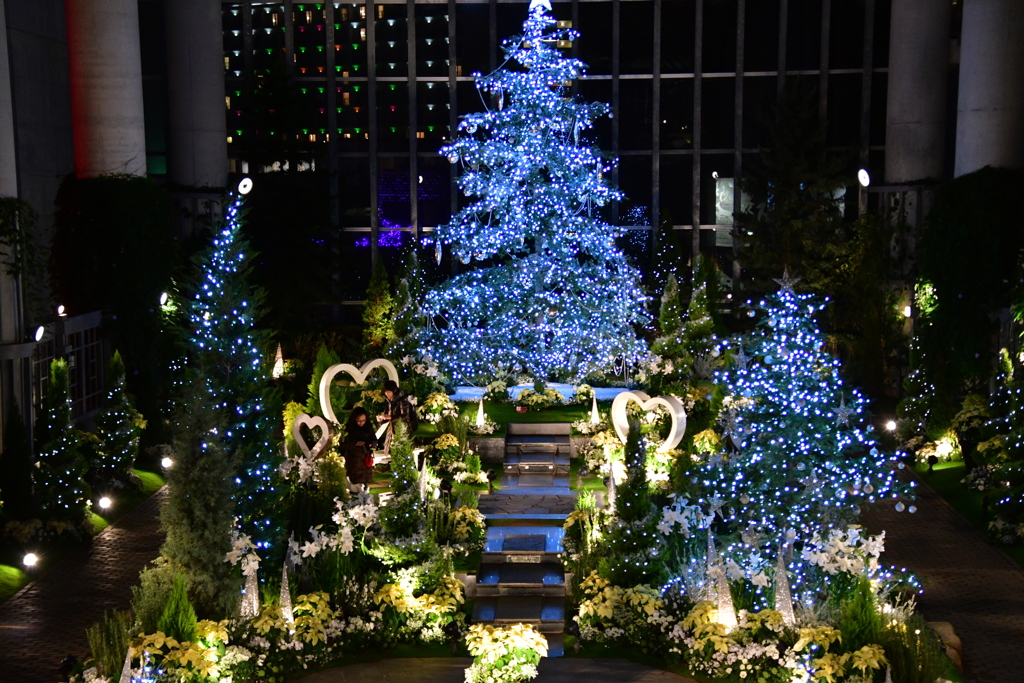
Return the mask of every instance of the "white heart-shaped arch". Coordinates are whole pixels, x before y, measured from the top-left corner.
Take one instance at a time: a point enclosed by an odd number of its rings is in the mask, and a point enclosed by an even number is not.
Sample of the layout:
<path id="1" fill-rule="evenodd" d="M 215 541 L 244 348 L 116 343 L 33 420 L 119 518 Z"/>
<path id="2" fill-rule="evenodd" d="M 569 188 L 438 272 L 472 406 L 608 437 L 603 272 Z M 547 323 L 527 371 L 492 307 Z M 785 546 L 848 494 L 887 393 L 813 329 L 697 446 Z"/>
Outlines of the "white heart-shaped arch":
<path id="1" fill-rule="evenodd" d="M 381 358 L 366 362 L 360 369 L 348 363 L 337 364 L 329 367 L 322 377 L 319 386 L 319 398 L 323 414 L 331 423 L 338 424 L 340 423 L 330 402 L 330 388 L 336 376 L 345 371 L 355 380 L 356 384 L 364 384 L 370 372 L 379 367 L 383 367 L 389 379 L 399 385 L 399 373 L 391 361 Z"/>
<path id="2" fill-rule="evenodd" d="M 307 414 L 303 413 L 296 416 L 293 425 L 292 434 L 306 458 L 314 460 L 320 456 L 326 449 L 333 435 L 333 430 L 330 422 L 323 417 L 319 416 L 312 417 Z M 301 426 L 306 426 L 311 430 L 318 427 L 321 431 L 321 436 L 311 449 L 306 442 L 301 432 Z"/>
<path id="3" fill-rule="evenodd" d="M 672 420 L 672 425 L 669 435 L 663 444 L 658 448 L 658 452 L 665 452 L 673 449 L 681 442 L 686 430 L 687 419 L 685 410 L 680 400 L 674 396 L 661 396 L 652 398 L 642 391 L 625 391 L 616 395 L 611 408 L 611 418 L 613 426 L 622 443 L 626 444 L 629 428 L 626 408 L 630 401 L 636 401 L 644 411 L 650 411 L 659 406 L 666 408 Z"/>

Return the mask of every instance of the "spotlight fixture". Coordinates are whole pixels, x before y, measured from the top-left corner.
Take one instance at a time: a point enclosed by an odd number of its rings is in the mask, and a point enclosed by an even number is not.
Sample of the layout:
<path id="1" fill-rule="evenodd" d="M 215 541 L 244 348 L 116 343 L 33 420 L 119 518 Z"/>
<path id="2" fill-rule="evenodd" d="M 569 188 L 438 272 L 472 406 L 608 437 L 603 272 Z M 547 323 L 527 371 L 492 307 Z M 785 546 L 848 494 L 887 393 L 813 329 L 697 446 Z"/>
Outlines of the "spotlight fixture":
<path id="1" fill-rule="evenodd" d="M 895 431 L 897 427 L 897 423 L 892 420 L 890 420 L 886 422 L 885 426 L 886 430 L 891 432 Z"/>
<path id="2" fill-rule="evenodd" d="M 167 292 L 163 292 L 160 296 L 159 302 L 161 306 L 166 306 L 169 300 L 169 295 Z"/>
<path id="3" fill-rule="evenodd" d="M 251 178 L 246 177 L 241 180 L 238 186 L 238 192 L 243 195 L 248 194 L 252 190 L 253 186 L 253 182 Z"/>
<path id="4" fill-rule="evenodd" d="M 36 342 L 40 342 L 45 334 L 45 326 L 38 326 L 35 332 L 34 338 Z"/>
<path id="5" fill-rule="evenodd" d="M 870 175 L 866 169 L 860 169 L 857 174 L 857 178 L 859 183 L 862 187 L 868 187 L 870 184 Z"/>
<path id="6" fill-rule="evenodd" d="M 23 559 L 23 565 L 26 567 L 31 568 L 36 566 L 39 558 L 36 554 L 30 552 L 25 555 Z"/>
<path id="7" fill-rule="evenodd" d="M 98 504 L 101 509 L 106 510 L 110 509 L 112 506 L 112 499 L 106 496 L 104 496 L 99 499 Z"/>
<path id="8" fill-rule="evenodd" d="M 66 317 L 66 310 L 64 305 L 59 305 L 57 308 L 57 315 L 60 317 Z"/>
<path id="9" fill-rule="evenodd" d="M 170 469 L 173 465 L 173 460 L 169 457 L 164 457 L 161 461 L 161 467 L 164 469 Z"/>

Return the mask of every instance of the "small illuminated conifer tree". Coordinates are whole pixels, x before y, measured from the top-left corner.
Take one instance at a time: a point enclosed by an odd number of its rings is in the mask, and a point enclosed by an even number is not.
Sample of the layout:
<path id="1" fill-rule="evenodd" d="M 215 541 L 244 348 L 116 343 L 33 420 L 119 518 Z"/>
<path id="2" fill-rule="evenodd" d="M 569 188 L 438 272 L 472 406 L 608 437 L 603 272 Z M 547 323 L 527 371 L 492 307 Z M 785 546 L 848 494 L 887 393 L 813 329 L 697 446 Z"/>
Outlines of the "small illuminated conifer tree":
<path id="1" fill-rule="evenodd" d="M 235 499 L 237 516 L 244 530 L 260 548 L 267 548 L 280 530 L 278 509 L 283 491 L 278 480 L 278 467 L 281 454 L 274 442 L 273 433 L 280 411 L 278 394 L 272 387 L 267 365 L 260 349 L 267 348 L 266 332 L 255 327 L 262 313 L 263 291 L 248 281 L 254 256 L 241 232 L 243 197 L 233 193 L 229 198 L 224 222 L 217 227 L 212 246 L 198 258 L 200 280 L 189 301 L 192 350 L 205 377 L 214 408 L 221 414 L 221 445 L 237 462 Z"/>
<path id="2" fill-rule="evenodd" d="M 49 384 L 44 402 L 45 410 L 37 427 L 37 438 L 39 445 L 39 457 L 38 466 L 33 474 L 35 492 L 44 518 L 77 523 L 84 521 L 91 493 L 88 485 L 83 478 L 87 471 L 88 466 L 81 452 L 78 435 L 71 421 L 71 405 L 69 390 L 68 362 L 62 358 L 51 361 Z"/>
<path id="3" fill-rule="evenodd" d="M 855 390 L 846 392 L 838 372 L 840 363 L 827 352 L 813 315 L 825 308 L 810 295 L 795 294 L 788 275 L 781 281 L 782 289 L 759 304 L 764 313 L 755 330 L 744 338 L 733 366 L 719 375 L 734 403 L 724 413 L 725 433 L 737 450 L 722 464 L 708 463 L 705 474 L 709 496 L 718 496 L 722 502 L 723 532 L 760 538 L 769 557 L 790 529 L 801 541 L 856 520 L 861 504 L 885 501 L 885 505 L 899 505 L 895 498 L 905 491 L 895 478 L 896 458 L 879 451 L 863 426 L 865 399 Z"/>
<path id="4" fill-rule="evenodd" d="M 140 414 L 135 409 L 125 387 L 125 368 L 119 352 L 116 350 L 108 366 L 108 388 L 104 410 L 96 419 L 97 434 L 102 442 L 97 451 L 98 458 L 93 466 L 94 473 L 99 481 L 106 485 L 123 485 L 129 480 L 137 456 L 140 436 L 145 423 Z"/>
<path id="5" fill-rule="evenodd" d="M 462 164 L 461 190 L 473 201 L 435 233 L 438 258 L 447 246 L 454 258 L 471 268 L 428 292 L 423 309 L 439 326 L 423 333 L 421 351 L 435 360 L 454 378 L 487 378 L 525 371 L 539 378 L 577 378 L 608 367 L 617 357 L 629 361 L 646 354 L 632 327 L 647 320 L 638 274 L 614 243 L 621 231 L 598 218 L 598 208 L 622 196 L 604 181 L 613 164 L 584 139 L 595 119 L 609 112 L 604 103 L 586 103 L 569 98 L 568 85 L 584 71 L 584 63 L 563 56 L 557 47 L 559 40 L 573 40 L 577 33 L 557 27 L 546 0 L 533 0 L 522 34 L 503 43 L 508 62 L 518 62 L 522 69 L 502 68 L 475 81 L 487 108 L 483 112 L 463 116 L 456 141 L 440 150 L 452 164 Z"/>

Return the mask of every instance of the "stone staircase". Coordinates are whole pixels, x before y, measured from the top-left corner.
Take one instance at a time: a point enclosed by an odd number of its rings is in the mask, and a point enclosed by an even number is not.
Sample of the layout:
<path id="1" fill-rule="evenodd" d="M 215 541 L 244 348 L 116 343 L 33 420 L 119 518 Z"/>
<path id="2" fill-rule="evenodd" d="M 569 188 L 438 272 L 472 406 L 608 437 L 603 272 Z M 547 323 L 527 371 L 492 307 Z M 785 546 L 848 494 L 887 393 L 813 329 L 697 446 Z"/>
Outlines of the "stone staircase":
<path id="1" fill-rule="evenodd" d="M 501 625 L 520 623 L 531 624 L 549 639 L 549 657 L 560 657 L 564 654 L 565 602 L 567 579 L 561 559 L 564 518 L 574 509 L 577 494 L 570 490 L 570 425 L 566 423 L 541 423 L 537 424 L 508 424 L 502 490 L 480 496 L 480 509 L 488 521 L 487 540 L 475 581 L 476 601 L 472 617 L 473 622 Z"/>

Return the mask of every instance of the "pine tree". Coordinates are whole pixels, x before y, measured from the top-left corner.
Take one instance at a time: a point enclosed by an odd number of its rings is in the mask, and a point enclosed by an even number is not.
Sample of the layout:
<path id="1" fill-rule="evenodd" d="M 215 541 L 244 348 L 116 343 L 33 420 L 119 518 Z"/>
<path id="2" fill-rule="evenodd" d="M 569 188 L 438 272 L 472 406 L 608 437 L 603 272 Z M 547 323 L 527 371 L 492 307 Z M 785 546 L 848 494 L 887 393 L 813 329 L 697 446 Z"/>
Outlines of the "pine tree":
<path id="1" fill-rule="evenodd" d="M 647 451 L 639 423 L 631 419 L 624 453 L 627 476 L 626 480 L 618 490 L 615 501 L 615 517 L 609 524 L 606 535 L 607 559 L 600 562 L 600 574 L 617 586 L 630 587 L 640 584 L 661 585 L 663 574 L 663 564 L 658 559 L 658 552 L 662 538 L 656 529 L 660 516 L 651 502 L 646 470 Z"/>
<path id="2" fill-rule="evenodd" d="M 272 385 L 262 350 L 270 347 L 267 333 L 255 327 L 262 314 L 263 292 L 249 282 L 254 256 L 241 232 L 243 197 L 235 194 L 226 210 L 226 221 L 218 226 L 212 246 L 198 258 L 199 281 L 189 303 L 192 349 L 205 377 L 207 389 L 215 406 L 223 415 L 223 447 L 237 463 L 235 499 L 236 513 L 244 530 L 259 547 L 267 547 L 279 533 L 281 528 L 279 505 L 283 492 L 278 475 L 280 452 L 272 436 L 281 412 L 279 395 Z"/>
<path id="3" fill-rule="evenodd" d="M 396 295 L 394 301 L 394 337 L 387 350 L 387 355 L 392 358 L 399 358 L 415 353 L 417 337 L 423 327 L 424 317 L 421 306 L 425 288 L 424 275 L 420 266 L 415 243 L 408 247 L 401 275 L 396 282 Z"/>
<path id="4" fill-rule="evenodd" d="M 231 567 L 224 559 L 232 546 L 230 534 L 236 509 L 232 496 L 237 490 L 232 480 L 235 474 L 230 454 L 221 447 L 222 417 L 203 390 L 209 384 L 201 374 L 192 372 L 173 415 L 174 451 L 174 466 L 167 471 L 168 497 L 161 514 L 161 522 L 166 532 L 166 539 L 161 551 L 169 570 L 185 573 L 192 601 L 208 616 L 223 618 L 229 614 L 238 595 L 239 586 Z"/>
<path id="5" fill-rule="evenodd" d="M 76 523 L 83 523 L 87 515 L 91 491 L 84 479 L 88 466 L 81 452 L 78 434 L 71 421 L 71 403 L 69 395 L 68 362 L 63 359 L 54 359 L 50 366 L 50 382 L 45 398 L 43 414 L 38 426 L 37 438 L 39 461 L 34 473 L 34 490 L 45 519 Z"/>
<path id="6" fill-rule="evenodd" d="M 825 307 L 815 303 L 811 295 L 795 295 L 788 275 L 781 290 L 760 303 L 764 313 L 755 330 L 742 340 L 742 352 L 723 376 L 733 408 L 725 414 L 726 434 L 738 448 L 725 465 L 707 464 L 705 478 L 711 487 L 707 497 L 718 496 L 723 502 L 724 533 L 755 532 L 762 537 L 766 554 L 788 529 L 793 529 L 801 540 L 856 519 L 861 504 L 889 500 L 903 491 L 894 474 L 896 459 L 880 452 L 862 427 L 865 401 L 857 391 L 847 392 L 839 375 L 839 362 L 824 351 L 824 339 L 813 316 Z"/>
<path id="7" fill-rule="evenodd" d="M 0 456 L 0 499 L 4 516 L 9 520 L 25 521 L 34 517 L 36 513 L 35 503 L 32 496 L 32 483 L 33 471 L 31 455 L 31 447 L 28 431 L 15 404 L 9 412 L 4 428 L 3 452 Z"/>
<path id="8" fill-rule="evenodd" d="M 93 471 L 97 479 L 106 486 L 126 484 L 129 480 L 138 454 L 139 440 L 146 423 L 135 409 L 125 387 L 125 368 L 119 352 L 115 351 L 108 365 L 108 388 L 104 410 L 96 419 L 97 434 L 101 443 L 97 450 L 98 459 L 93 464 Z"/>
<path id="9" fill-rule="evenodd" d="M 366 296 L 366 302 L 363 315 L 364 327 L 364 342 L 370 354 L 379 354 L 395 339 L 394 316 L 394 300 L 391 294 L 388 275 L 382 263 L 378 261 L 373 270 Z"/>
<path id="10" fill-rule="evenodd" d="M 632 327 L 647 321 L 638 274 L 614 243 L 623 232 L 598 218 L 598 208 L 623 196 L 604 182 L 613 165 L 585 139 L 595 119 L 608 113 L 608 106 L 569 99 L 567 84 L 580 76 L 585 67 L 580 61 L 563 57 L 556 47 L 558 40 L 571 40 L 578 34 L 568 29 L 558 29 L 547 2 L 534 0 L 522 36 L 504 42 L 508 62 L 518 62 L 522 69 L 502 68 L 476 81 L 482 97 L 493 104 L 485 112 L 463 116 L 456 141 L 441 150 L 449 161 L 463 166 L 460 188 L 473 201 L 435 233 L 438 257 L 447 246 L 455 259 L 472 268 L 428 291 L 423 309 L 431 320 L 444 319 L 442 326 L 424 333 L 422 347 L 453 378 L 487 379 L 521 370 L 541 379 L 557 376 L 573 379 L 606 369 L 617 357 L 631 361 L 646 354 Z"/>

